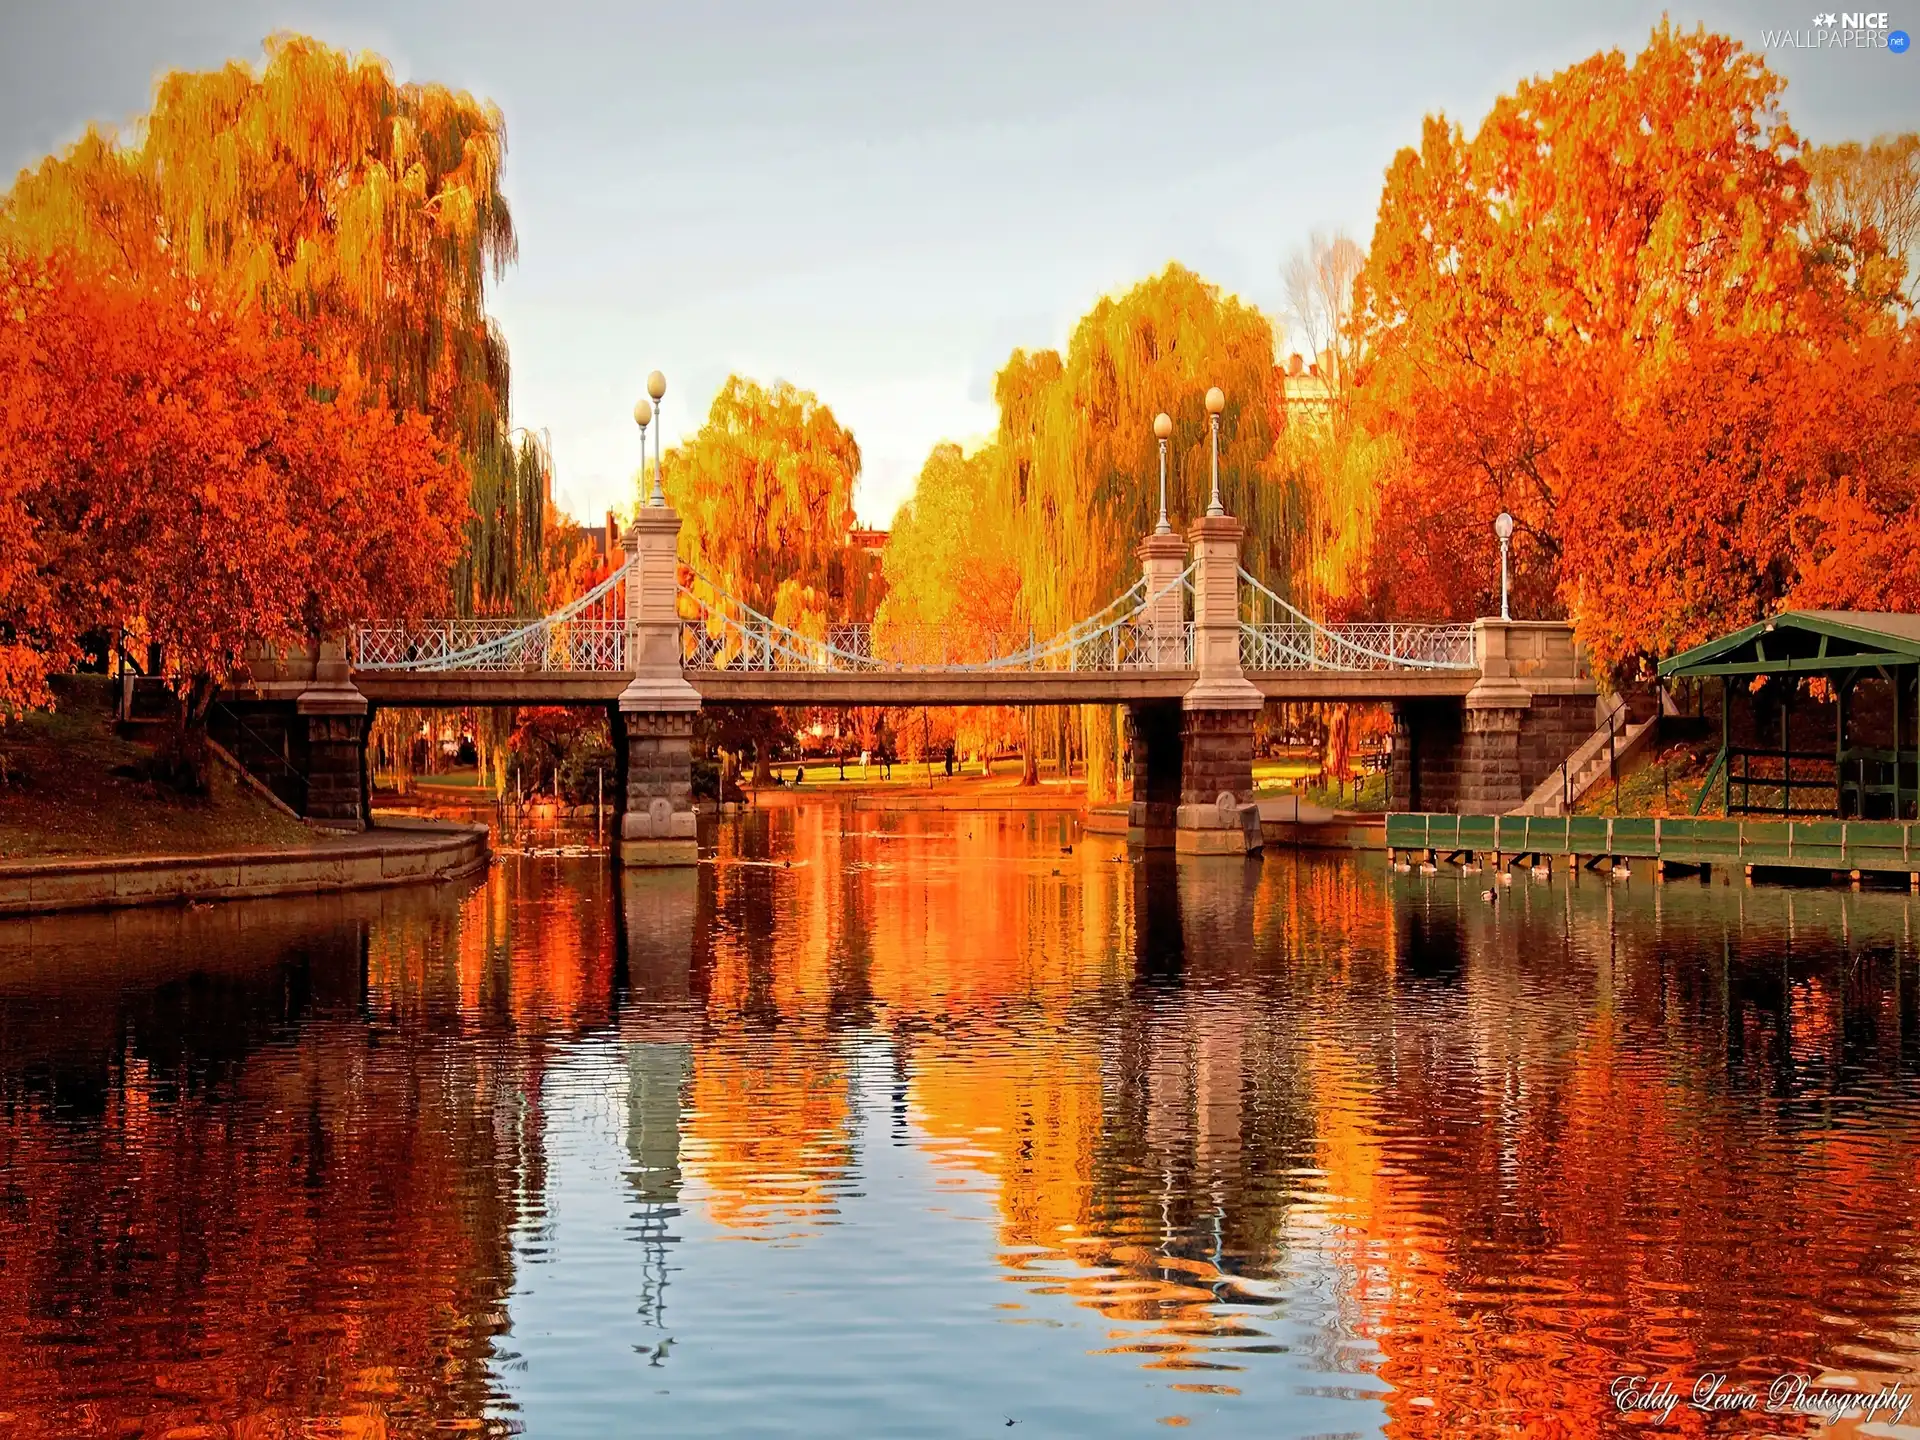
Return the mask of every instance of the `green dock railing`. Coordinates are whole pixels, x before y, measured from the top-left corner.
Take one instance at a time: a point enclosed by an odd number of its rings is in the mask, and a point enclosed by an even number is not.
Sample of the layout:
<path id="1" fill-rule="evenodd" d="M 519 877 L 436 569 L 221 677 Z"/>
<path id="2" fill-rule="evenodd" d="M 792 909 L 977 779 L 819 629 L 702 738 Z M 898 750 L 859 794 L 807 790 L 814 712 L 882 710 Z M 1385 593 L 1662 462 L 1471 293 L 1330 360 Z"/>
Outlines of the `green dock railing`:
<path id="1" fill-rule="evenodd" d="M 1386 817 L 1386 842 L 1390 851 L 1430 851 L 1443 856 L 1452 853 L 1643 858 L 1693 866 L 1731 864 L 1804 869 L 1917 873 L 1920 865 L 1920 823 L 1887 821 L 1700 819 L 1688 817 L 1528 816 L 1460 816 L 1444 814 L 1394 813 Z"/>

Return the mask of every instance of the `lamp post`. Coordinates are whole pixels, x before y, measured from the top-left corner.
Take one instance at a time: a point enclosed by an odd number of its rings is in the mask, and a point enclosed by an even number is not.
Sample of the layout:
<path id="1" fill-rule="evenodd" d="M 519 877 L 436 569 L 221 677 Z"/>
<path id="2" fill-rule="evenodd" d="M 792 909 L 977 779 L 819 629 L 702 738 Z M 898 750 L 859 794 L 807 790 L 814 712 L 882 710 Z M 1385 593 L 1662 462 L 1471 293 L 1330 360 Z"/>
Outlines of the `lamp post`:
<path id="1" fill-rule="evenodd" d="M 1168 443 L 1172 430 L 1172 421 L 1166 413 L 1162 412 L 1156 415 L 1153 428 L 1158 443 L 1160 472 L 1159 483 L 1159 515 L 1154 534 L 1170 534 L 1166 503 L 1167 458 Z"/>
<path id="2" fill-rule="evenodd" d="M 666 503 L 662 486 L 661 465 L 661 433 L 664 427 L 663 419 L 655 428 L 655 450 L 654 485 L 652 504 L 656 507 L 664 507 Z M 656 411 L 661 407 L 667 387 L 664 374 L 656 369 L 648 376 L 647 389 Z"/>
<path id="3" fill-rule="evenodd" d="M 1510 620 L 1509 599 L 1509 546 L 1515 524 L 1513 517 L 1503 510 L 1494 520 L 1494 530 L 1500 544 L 1501 568 L 1501 620 Z"/>
<path id="4" fill-rule="evenodd" d="M 1225 395 L 1219 387 L 1211 387 L 1205 396 L 1205 405 L 1210 418 L 1211 442 L 1212 491 L 1207 513 L 1211 517 L 1221 516 L 1226 513 L 1220 497 L 1218 459 L 1220 417 L 1225 405 Z"/>
<path id="5" fill-rule="evenodd" d="M 644 482 L 647 456 L 647 429 L 653 415 L 653 407 L 649 398 L 643 397 L 634 406 L 633 417 L 640 430 L 642 453 L 642 478 Z M 656 486 L 656 492 L 651 504 L 659 505 L 662 499 Z"/>

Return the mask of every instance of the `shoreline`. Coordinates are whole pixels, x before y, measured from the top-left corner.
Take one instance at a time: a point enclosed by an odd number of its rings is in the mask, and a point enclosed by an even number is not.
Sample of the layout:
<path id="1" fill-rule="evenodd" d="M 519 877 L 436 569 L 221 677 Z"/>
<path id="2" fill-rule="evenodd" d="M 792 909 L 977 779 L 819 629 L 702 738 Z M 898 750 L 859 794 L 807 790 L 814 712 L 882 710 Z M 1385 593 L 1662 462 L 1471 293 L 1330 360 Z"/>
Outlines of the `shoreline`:
<path id="1" fill-rule="evenodd" d="M 130 855 L 0 862 L 0 917 L 327 893 L 450 880 L 485 869 L 491 860 L 489 827 L 391 815 L 369 830 L 335 840 L 287 848 L 174 855 Z"/>

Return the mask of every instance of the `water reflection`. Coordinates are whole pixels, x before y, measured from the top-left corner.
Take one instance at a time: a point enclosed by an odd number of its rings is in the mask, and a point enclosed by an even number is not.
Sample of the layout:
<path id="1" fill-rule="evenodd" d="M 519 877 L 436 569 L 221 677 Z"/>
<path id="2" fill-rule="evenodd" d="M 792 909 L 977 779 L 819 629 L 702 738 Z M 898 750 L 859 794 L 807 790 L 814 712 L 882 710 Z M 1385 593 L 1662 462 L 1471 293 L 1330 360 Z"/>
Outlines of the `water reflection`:
<path id="1" fill-rule="evenodd" d="M 527 1057 L 483 1056 L 402 1017 L 423 1013 L 421 990 L 382 975 L 382 958 L 432 954 L 427 938 L 458 932 L 461 908 L 452 895 L 398 895 L 368 902 L 309 901 L 8 924 L 0 934 L 0 1392 L 16 1435 L 204 1434 L 248 1416 L 263 1435 L 308 1418 L 480 1416 L 489 1400 L 491 1338 L 504 1328 L 516 1191 L 538 1146 L 500 1092 L 530 1090 Z M 428 993 L 451 1002 L 452 983 Z"/>
<path id="2" fill-rule="evenodd" d="M 1388 874 L 1375 858 L 1137 859 L 1054 816 L 884 815 L 813 806 L 723 828 L 698 871 L 617 873 L 594 861 L 516 858 L 471 887 L 0 925 L 0 1386 L 1 1434 L 133 1434 L 414 1433 L 450 1425 L 533 1433 L 971 1433 L 1013 1418 L 1041 1433 L 1148 1433 L 1162 1421 L 1277 1434 L 1603 1433 L 1621 1428 L 1606 1387 L 1621 1371 L 1758 1384 L 1790 1368 L 1912 1383 L 1920 1363 L 1920 1037 L 1911 898 L 1902 894 L 1526 879 L 1484 901 L 1484 876 Z M 1674 1431 L 1742 1433 L 1737 1423 L 1677 1411 Z"/>

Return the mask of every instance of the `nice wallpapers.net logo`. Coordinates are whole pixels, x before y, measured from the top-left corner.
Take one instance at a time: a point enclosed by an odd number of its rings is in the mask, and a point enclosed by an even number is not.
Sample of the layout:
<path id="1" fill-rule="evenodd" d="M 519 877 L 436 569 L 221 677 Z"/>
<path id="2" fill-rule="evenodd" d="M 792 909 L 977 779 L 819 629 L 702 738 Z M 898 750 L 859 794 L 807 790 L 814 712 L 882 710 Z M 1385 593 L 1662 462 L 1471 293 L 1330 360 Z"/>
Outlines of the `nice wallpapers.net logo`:
<path id="1" fill-rule="evenodd" d="M 1889 12 L 1821 12 L 1814 13 L 1807 25 L 1799 28 L 1766 30 L 1762 32 L 1763 49 L 1839 49 L 1884 50 L 1893 54 L 1905 54 L 1912 44 L 1908 32 L 1891 24 Z"/>

